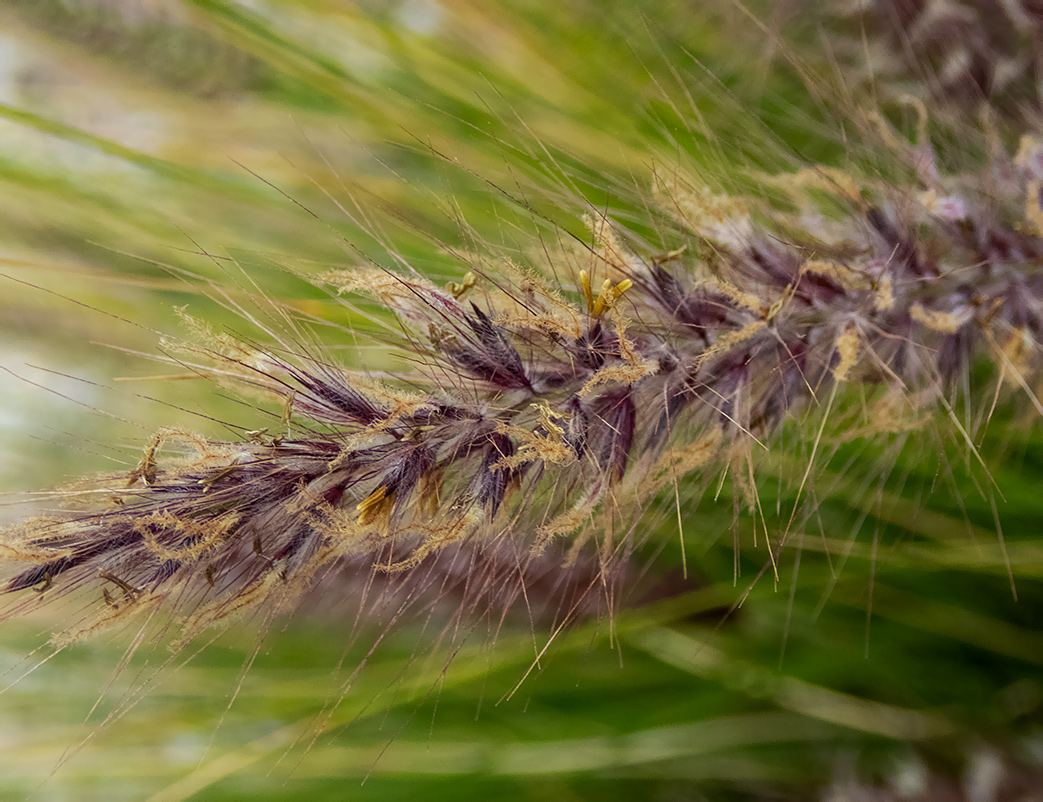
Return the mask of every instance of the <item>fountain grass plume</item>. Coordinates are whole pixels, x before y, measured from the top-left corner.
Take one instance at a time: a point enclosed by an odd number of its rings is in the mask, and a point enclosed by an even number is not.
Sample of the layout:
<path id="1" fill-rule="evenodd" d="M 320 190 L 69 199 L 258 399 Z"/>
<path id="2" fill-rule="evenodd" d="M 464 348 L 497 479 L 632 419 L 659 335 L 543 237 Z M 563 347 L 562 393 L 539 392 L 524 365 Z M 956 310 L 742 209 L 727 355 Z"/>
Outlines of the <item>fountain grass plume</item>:
<path id="1" fill-rule="evenodd" d="M 175 427 L 158 430 L 133 471 L 92 480 L 93 505 L 19 525 L 5 533 L 4 555 L 12 574 L 4 586 L 19 612 L 81 590 L 93 612 L 55 638 L 66 643 L 158 608 L 175 615 L 175 648 L 253 608 L 285 610 L 332 575 L 355 577 L 348 586 L 379 580 L 414 599 L 448 582 L 462 598 L 460 609 L 496 617 L 521 599 L 534 604 L 527 584 L 556 564 L 568 588 L 573 570 L 591 579 L 581 599 L 536 598 L 566 620 L 581 610 L 611 610 L 643 515 L 660 493 L 693 471 L 709 480 L 731 469 L 761 527 L 774 571 L 800 511 L 775 530 L 758 507 L 757 466 L 778 445 L 772 435 L 789 419 L 808 432 L 811 452 L 799 496 L 822 438 L 854 438 L 918 427 L 930 415 L 942 415 L 973 454 L 975 437 L 952 412 L 976 362 L 992 361 L 996 393 L 1022 393 L 1039 412 L 1040 252 L 1043 144 L 1027 135 L 1012 154 L 994 143 L 983 165 L 967 174 L 945 174 L 926 138 L 927 116 L 921 117 L 920 141 L 907 145 L 881 116 L 869 119 L 905 172 L 904 183 L 824 166 L 758 177 L 765 191 L 761 198 L 724 194 L 683 173 L 658 174 L 649 196 L 678 232 L 676 250 L 643 254 L 626 245 L 626 231 L 591 209 L 588 240 L 522 268 L 508 257 L 481 260 L 461 281 L 438 286 L 413 269 L 364 266 L 327 272 L 318 281 L 342 295 L 367 294 L 397 320 L 397 331 L 384 336 L 411 367 L 405 371 L 355 372 L 284 338 L 268 347 L 218 334 L 185 314 L 197 342 L 179 344 L 182 364 L 276 402 L 282 421 L 239 442 L 218 442 Z"/>
<path id="2" fill-rule="evenodd" d="M 506 97 L 510 123 L 459 104 L 454 71 L 425 65 L 423 102 L 383 90 L 403 78 L 385 65 L 368 97 L 365 69 L 305 58 L 293 39 L 229 3 L 194 3 L 230 46 L 303 81 L 335 120 L 395 121 L 405 108 L 453 108 L 451 115 L 406 117 L 436 143 L 380 152 L 377 161 L 408 173 L 430 154 L 450 187 L 472 187 L 449 202 L 450 227 L 427 226 L 407 192 L 382 205 L 367 185 L 350 202 L 332 137 L 316 147 L 330 171 L 311 193 L 262 167 L 248 181 L 217 181 L 207 170 L 159 171 L 170 186 L 240 199 L 251 252 L 286 253 L 292 271 L 311 261 L 308 302 L 296 303 L 267 285 L 253 312 L 224 286 L 237 257 L 212 259 L 222 276 L 210 288 L 241 324 L 190 307 L 179 312 L 188 335 L 161 339 L 161 358 L 179 378 L 207 377 L 237 399 L 236 412 L 205 410 L 233 435 L 201 435 L 179 419 L 155 430 L 125 468 L 56 490 L 51 511 L 3 532 L 0 609 L 5 621 L 42 610 L 59 626 L 37 666 L 103 630 L 118 629 L 158 673 L 138 675 L 101 726 L 120 720 L 169 665 L 190 661 L 225 628 L 259 630 L 232 698 L 278 624 L 293 636 L 309 615 L 333 627 L 345 650 L 318 716 L 245 747 L 252 759 L 315 737 L 379 704 L 357 678 L 400 633 L 414 651 L 394 672 L 412 702 L 451 677 L 445 666 L 484 634 L 492 648 L 467 651 L 465 675 L 485 659 L 513 670 L 506 699 L 559 649 L 599 636 L 684 674 L 673 695 L 720 683 L 729 715 L 766 702 L 781 719 L 709 721 L 746 748 L 817 737 L 832 761 L 839 734 L 937 745 L 943 737 L 978 738 L 986 704 L 957 706 L 934 678 L 973 670 L 941 648 L 903 664 L 891 619 L 1011 660 L 979 670 L 998 686 L 1038 657 L 1033 632 L 990 614 L 1007 581 L 1029 615 L 1039 551 L 1022 530 L 1009 554 L 995 500 L 1011 485 L 1008 467 L 994 463 L 995 421 L 1021 409 L 1032 427 L 1039 415 L 1043 152 L 1031 104 L 974 107 L 981 99 L 874 72 L 864 96 L 846 51 L 827 67 L 782 43 L 766 90 L 708 71 L 665 31 L 656 31 L 672 80 L 631 94 L 618 53 L 600 62 L 607 74 L 582 86 L 576 62 L 539 74 L 538 104 L 520 91 Z M 830 643 L 813 671 L 777 657 L 806 612 L 825 642 L 835 634 L 827 620 L 846 604 L 873 610 L 873 662 L 889 679 L 866 686 Z M 557 749 L 571 772 L 661 761 L 662 754 L 700 754 L 701 709 L 692 728 L 629 733 L 602 756 L 585 741 Z M 939 514 L 937 491 L 969 486 L 992 516 Z M 491 150 L 508 160 L 510 178 L 474 186 L 458 179 L 460 162 L 485 171 Z M 336 236 L 313 237 L 292 214 L 319 208 L 315 216 L 349 236 L 346 261 Z M 522 215 L 481 219 L 469 202 L 486 190 Z M 898 71 L 909 66 L 868 21 L 858 31 Z M 742 51 L 750 31 L 728 28 L 736 36 L 705 36 L 714 56 Z M 547 123 L 544 91 L 571 112 L 568 137 Z M 173 788 L 205 784 L 237 762 L 218 758 Z M 389 219 L 405 237 L 428 239 L 406 254 L 382 228 Z M 504 9 L 478 19 L 514 31 Z M 736 763 L 728 776 L 742 786 L 750 767 Z M 465 157 L 440 155 L 453 135 Z M 759 635 L 771 654 L 748 658 Z M 156 661 L 154 647 L 166 643 L 175 655 Z M 970 596 L 968 576 L 992 593 Z M 453 771 L 474 772 L 471 751 Z M 487 242 L 495 223 L 506 244 Z M 18 117 L 52 133 L 45 119 Z"/>

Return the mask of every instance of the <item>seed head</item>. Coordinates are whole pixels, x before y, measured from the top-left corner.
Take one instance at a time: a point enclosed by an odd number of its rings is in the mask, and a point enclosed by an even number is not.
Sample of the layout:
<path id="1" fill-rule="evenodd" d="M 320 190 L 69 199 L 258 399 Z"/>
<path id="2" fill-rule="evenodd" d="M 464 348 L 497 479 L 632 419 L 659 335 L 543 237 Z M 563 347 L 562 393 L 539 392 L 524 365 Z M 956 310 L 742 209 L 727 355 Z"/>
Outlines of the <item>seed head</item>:
<path id="1" fill-rule="evenodd" d="M 445 290 L 417 274 L 365 268 L 327 273 L 320 281 L 345 296 L 366 292 L 397 316 L 402 334 L 394 344 L 413 367 L 404 373 L 369 376 L 314 355 L 316 348 L 262 347 L 215 333 L 184 315 L 198 341 L 181 351 L 210 373 L 282 404 L 283 432 L 252 431 L 240 442 L 215 442 L 181 429 L 161 429 L 130 473 L 96 479 L 98 506 L 31 522 L 6 533 L 2 552 L 12 571 L 4 590 L 19 595 L 14 612 L 74 591 L 86 594 L 96 612 L 60 637 L 64 642 L 160 607 L 183 616 L 177 643 L 255 608 L 282 610 L 335 576 L 354 589 L 376 579 L 415 599 L 437 586 L 455 588 L 469 611 L 496 597 L 506 604 L 556 570 L 564 577 L 593 576 L 584 604 L 573 599 L 570 612 L 608 604 L 633 544 L 635 525 L 659 492 L 691 471 L 708 476 L 739 461 L 753 468 L 779 425 L 858 401 L 881 431 L 893 431 L 896 398 L 915 413 L 946 397 L 979 356 L 993 360 L 1008 383 L 1030 393 L 1038 377 L 1043 295 L 1039 142 L 1027 136 L 1013 156 L 999 154 L 974 173 L 945 175 L 923 141 L 897 154 L 911 169 L 908 186 L 840 169 L 808 167 L 763 181 L 783 194 L 783 202 L 726 196 L 689 178 L 657 179 L 651 195 L 684 240 L 664 256 L 641 255 L 605 216 L 587 215 L 591 238 L 583 252 L 546 253 L 544 264 L 523 268 L 504 258 L 497 273 L 475 269 Z"/>

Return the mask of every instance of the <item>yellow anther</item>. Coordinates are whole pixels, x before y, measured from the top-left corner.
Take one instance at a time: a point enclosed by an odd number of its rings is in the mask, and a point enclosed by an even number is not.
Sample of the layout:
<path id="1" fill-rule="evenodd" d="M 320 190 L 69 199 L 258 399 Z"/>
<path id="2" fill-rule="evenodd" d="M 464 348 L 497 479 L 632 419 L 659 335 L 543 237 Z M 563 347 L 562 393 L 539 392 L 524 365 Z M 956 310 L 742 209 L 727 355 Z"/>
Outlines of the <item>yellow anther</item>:
<path id="1" fill-rule="evenodd" d="M 652 262 L 657 265 L 663 264 L 677 259 L 683 255 L 686 250 L 687 246 L 682 246 L 679 248 L 652 256 Z"/>
<path id="2" fill-rule="evenodd" d="M 605 310 L 607 304 L 607 300 L 612 290 L 612 285 L 611 280 L 606 279 L 603 284 L 595 301 L 590 311 L 592 316 L 596 318 L 600 316 Z"/>
<path id="3" fill-rule="evenodd" d="M 595 302 L 592 291 L 589 274 L 585 270 L 581 270 L 579 276 L 582 289 L 586 300 L 588 312 L 592 314 Z"/>
<path id="4" fill-rule="evenodd" d="M 435 470 L 421 476 L 418 497 L 418 503 L 421 510 L 432 517 L 439 511 L 441 504 L 441 499 L 444 476 L 443 471 Z"/>
<path id="5" fill-rule="evenodd" d="M 633 286 L 633 280 L 625 279 L 614 286 L 609 278 L 605 280 L 596 298 L 593 293 L 589 273 L 582 269 L 579 275 L 581 287 L 586 301 L 589 315 L 594 318 L 600 317 L 606 310 L 610 309 L 623 294 Z"/>
<path id="6" fill-rule="evenodd" d="M 476 282 L 476 275 L 472 272 L 468 272 L 463 277 L 460 283 L 449 281 L 446 286 L 449 292 L 456 300 L 460 300 L 469 290 L 475 286 Z"/>
<path id="7" fill-rule="evenodd" d="M 536 410 L 541 419 L 541 425 L 549 431 L 554 433 L 560 438 L 564 438 L 565 433 L 564 428 L 557 424 L 554 420 L 568 420 L 571 416 L 552 409 L 546 401 L 541 401 L 530 404 L 530 408 Z"/>
<path id="8" fill-rule="evenodd" d="M 633 286 L 632 280 L 626 279 L 613 286 L 611 281 L 606 279 L 598 296 L 594 302 L 590 310 L 591 315 L 596 318 L 601 316 L 606 310 L 612 307 L 625 292 Z"/>
<path id="9" fill-rule="evenodd" d="M 390 505 L 394 494 L 389 494 L 386 487 L 381 485 L 356 506 L 359 526 L 367 526 L 375 522 Z"/>

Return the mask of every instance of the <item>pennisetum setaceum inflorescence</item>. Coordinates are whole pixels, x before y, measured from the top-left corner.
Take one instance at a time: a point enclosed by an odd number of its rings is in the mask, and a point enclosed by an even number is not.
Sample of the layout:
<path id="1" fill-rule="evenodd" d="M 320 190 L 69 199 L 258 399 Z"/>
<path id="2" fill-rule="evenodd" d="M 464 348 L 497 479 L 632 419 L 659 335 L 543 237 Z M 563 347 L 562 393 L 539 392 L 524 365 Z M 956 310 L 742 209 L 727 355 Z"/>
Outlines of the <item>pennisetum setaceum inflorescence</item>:
<path id="1" fill-rule="evenodd" d="M 379 343 L 395 357 L 367 371 L 315 340 L 273 300 L 262 340 L 234 336 L 183 312 L 191 337 L 162 343 L 167 361 L 262 403 L 271 424 L 222 441 L 177 426 L 159 428 L 131 469 L 86 480 L 64 495 L 78 505 L 9 528 L 2 542 L 9 617 L 72 598 L 85 609 L 52 639 L 59 649 L 110 626 L 133 625 L 181 650 L 206 631 L 251 616 L 269 626 L 277 614 L 349 597 L 360 612 L 392 627 L 408 615 L 436 615 L 450 644 L 484 622 L 494 632 L 515 612 L 551 634 L 587 616 L 618 611 L 652 521 L 676 518 L 683 550 L 705 537 L 687 510 L 694 485 L 713 496 L 728 479 L 738 512 L 751 522 L 763 574 L 777 581 L 798 535 L 818 513 L 815 467 L 852 441 L 938 431 L 976 470 L 979 436 L 996 406 L 1009 398 L 1039 413 L 1043 144 L 1020 116 L 1014 128 L 994 112 L 947 129 L 945 109 L 896 91 L 883 110 L 852 103 L 841 86 L 834 91 L 847 154 L 830 165 L 789 155 L 779 170 L 739 164 L 740 181 L 656 162 L 635 195 L 667 247 L 657 250 L 621 216 L 572 196 L 585 228 L 563 229 L 520 252 L 491 247 L 460 262 L 462 278 L 440 282 L 402 258 L 318 272 L 311 280 L 358 315 L 373 314 Z M 758 481 L 767 463 L 792 496 L 792 506 L 764 509 Z M 962 136 L 966 153 L 932 144 Z"/>
<path id="2" fill-rule="evenodd" d="M 27 565 L 7 583 L 7 592 L 35 590 L 30 606 L 85 585 L 99 596 L 98 613 L 63 638 L 76 637 L 162 603 L 189 610 L 182 639 L 254 605 L 291 602 L 322 573 L 349 565 L 361 574 L 423 574 L 491 559 L 519 575 L 515 587 L 498 576 L 466 579 L 469 608 L 488 593 L 522 594 L 529 562 L 543 563 L 547 545 L 565 543 L 564 572 L 576 561 L 597 560 L 605 594 L 644 508 L 671 482 L 695 469 L 732 463 L 752 472 L 778 425 L 818 407 L 829 420 L 863 419 L 863 434 L 910 426 L 925 409 L 950 405 L 949 394 L 980 355 L 992 360 L 1002 381 L 1034 399 L 1042 279 L 1030 267 L 1039 257 L 1043 145 L 1026 136 L 1015 155 L 995 151 L 981 172 L 966 176 L 941 175 L 928 145 L 907 148 L 912 183 L 895 190 L 835 169 L 814 167 L 764 178 L 790 203 L 792 211 L 759 213 L 750 202 L 672 177 L 654 187 L 658 204 L 702 243 L 655 257 L 630 253 L 604 218 L 589 217 L 594 241 L 585 252 L 561 253 L 543 273 L 502 262 L 499 272 L 484 271 L 442 288 L 414 272 L 364 267 L 327 273 L 319 280 L 345 293 L 366 291 L 397 316 L 400 348 L 412 352 L 413 371 L 380 377 L 352 372 L 284 342 L 271 349 L 214 335 L 192 320 L 203 342 L 183 348 L 192 367 L 279 400 L 284 422 L 238 443 L 209 441 L 182 429 L 160 429 L 131 473 L 99 480 L 100 508 L 58 519 L 35 519 L 6 533 L 7 561 Z M 863 386 L 856 407 L 845 401 L 851 383 Z M 174 464 L 163 458 L 174 444 L 184 453 Z M 784 546 L 785 528 L 771 550 Z"/>

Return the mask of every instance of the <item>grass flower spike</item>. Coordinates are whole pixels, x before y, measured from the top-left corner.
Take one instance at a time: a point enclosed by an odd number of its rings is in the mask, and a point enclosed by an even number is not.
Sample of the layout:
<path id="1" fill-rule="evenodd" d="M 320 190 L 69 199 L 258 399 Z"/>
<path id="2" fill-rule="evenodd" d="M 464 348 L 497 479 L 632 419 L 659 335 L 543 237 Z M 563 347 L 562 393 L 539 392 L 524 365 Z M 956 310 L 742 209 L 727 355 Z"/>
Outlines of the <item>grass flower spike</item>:
<path id="1" fill-rule="evenodd" d="M 906 188 L 816 168 L 764 178 L 782 196 L 773 206 L 717 195 L 682 178 L 655 190 L 664 214 L 692 238 L 664 256 L 629 251 L 608 219 L 587 217 L 592 239 L 586 249 L 564 249 L 547 264 L 522 271 L 506 258 L 497 274 L 473 267 L 464 282 L 442 289 L 416 273 L 397 273 L 374 267 L 328 273 L 320 281 L 343 294 L 367 292 L 400 320 L 399 346 L 413 370 L 366 377 L 283 342 L 277 350 L 217 338 L 186 348 L 196 367 L 278 400 L 284 412 L 277 433 L 251 432 L 243 442 L 213 442 L 179 429 L 160 430 L 131 474 L 98 480 L 99 506 L 29 523 L 6 535 L 8 562 L 25 564 L 6 582 L 7 593 L 29 592 L 20 608 L 83 588 L 97 611 L 59 640 L 68 640 L 161 606 L 182 616 L 177 644 L 258 604 L 283 609 L 330 572 L 354 572 L 361 584 L 373 575 L 422 574 L 421 587 L 452 567 L 488 561 L 511 568 L 515 578 L 459 576 L 468 609 L 482 610 L 490 593 L 501 594 L 500 607 L 526 595 L 529 571 L 544 575 L 547 559 L 595 565 L 601 581 L 590 589 L 609 609 L 641 516 L 665 485 L 696 469 L 709 479 L 727 465 L 746 465 L 751 476 L 786 419 L 819 415 L 842 428 L 859 418 L 888 431 L 887 412 L 899 396 L 917 408 L 950 404 L 952 389 L 963 385 L 978 355 L 992 360 L 1007 383 L 1037 401 L 1041 277 L 1027 267 L 1040 257 L 1042 146 L 1027 136 L 1014 156 L 997 153 L 978 175 L 943 176 L 926 144 L 907 150 L 914 182 Z M 784 526 L 769 543 L 774 564 L 790 530 Z M 164 456 L 176 444 L 180 458 Z"/>
<path id="2" fill-rule="evenodd" d="M 51 365 L 45 384 L 107 422 L 28 432 L 77 476 L 60 428 L 76 429 L 75 448 L 111 470 L 26 496 L 36 516 L 0 527 L 0 618 L 11 638 L 45 621 L 45 638 L 0 649 L 23 660 L 7 670 L 12 738 L 1 772 L 19 790 L 109 771 L 72 764 L 75 746 L 42 770 L 32 732 L 67 710 L 97 725 L 85 741 L 123 738 L 112 777 L 142 772 L 129 795 L 242 797 L 231 776 L 278 795 L 274 776 L 343 797 L 346 777 L 364 798 L 465 798 L 477 777 L 484 797 L 683 798 L 848 799 L 891 784 L 872 798 L 1000 800 L 1040 778 L 1042 549 L 1038 537 L 1043 361 L 1043 148 L 1039 122 L 1039 15 L 1031 2 L 712 3 L 679 19 L 674 5 L 445 3 L 317 4 L 288 2 L 49 0 L 0 9 L 34 54 L 0 96 L 0 172 L 6 295 L 0 294 L 0 325 L 27 398 L 36 388 L 20 361 Z M 65 366 L 31 350 L 46 341 L 112 343 L 114 353 L 162 363 L 159 377 L 119 364 L 120 397 L 149 403 L 153 415 L 106 402 L 109 380 L 71 347 Z M 222 690 L 233 688 L 217 729 L 201 739 L 183 698 L 167 722 L 145 710 L 186 674 L 204 720 Z M 111 639 L 127 648 L 93 705 L 63 702 Z M 8 129 L 27 134 L 5 155 Z"/>

